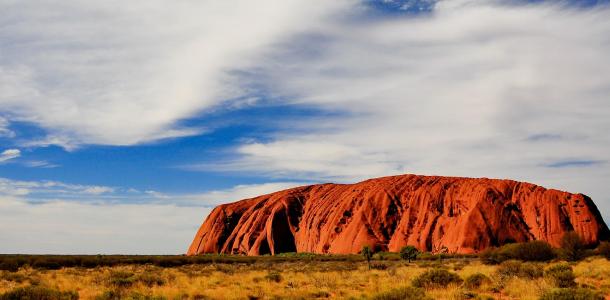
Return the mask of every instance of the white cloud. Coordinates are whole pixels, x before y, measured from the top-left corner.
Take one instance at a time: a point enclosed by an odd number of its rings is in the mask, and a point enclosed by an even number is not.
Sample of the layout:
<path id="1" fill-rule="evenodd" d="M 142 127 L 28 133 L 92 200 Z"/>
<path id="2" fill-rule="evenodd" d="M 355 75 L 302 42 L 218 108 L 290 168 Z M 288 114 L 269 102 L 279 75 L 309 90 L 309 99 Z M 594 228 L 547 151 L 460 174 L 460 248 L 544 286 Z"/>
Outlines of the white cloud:
<path id="1" fill-rule="evenodd" d="M 137 204 L 152 204 L 209 207 L 253 197 L 306 184 L 302 182 L 273 182 L 267 183 L 238 185 L 225 189 L 212 190 L 200 193 L 164 193 L 152 190 L 141 191 L 133 188 L 72 184 L 55 181 L 20 181 L 0 177 L 0 196 L 15 196 L 28 195 L 28 199 L 33 202 L 42 203 L 60 200 L 64 201 L 83 202 L 101 204 L 115 204 L 126 203 Z"/>
<path id="2" fill-rule="evenodd" d="M 15 133 L 11 130 L 9 128 L 9 121 L 2 117 L 0 117 L 0 137 L 6 137 L 11 138 L 15 137 Z"/>
<path id="3" fill-rule="evenodd" d="M 199 205 L 204 204 L 210 206 L 215 206 L 221 204 L 233 202 L 244 199 L 251 198 L 299 186 L 305 185 L 307 183 L 291 182 L 274 182 L 270 183 L 239 185 L 223 190 L 215 190 L 204 193 L 188 195 L 184 195 L 176 198 L 181 204 L 186 204 Z"/>
<path id="4" fill-rule="evenodd" d="M 205 207 L 197 208 L 171 205 L 151 204 L 144 205 L 124 204 L 93 204 L 68 201 L 56 201 L 34 204 L 15 197 L 0 196 L 0 215 L 4 223 L 0 228 L 0 253 L 19 253 L 84 254 L 111 253 L 132 254 L 184 254 L 203 218 L 210 212 L 211 208 Z"/>
<path id="5" fill-rule="evenodd" d="M 128 145 L 155 140 L 197 134 L 206 129 L 181 127 L 178 121 L 188 118 L 229 98 L 242 95 L 245 87 L 232 84 L 230 72 L 250 66 L 270 47 L 284 38 L 315 27 L 338 12 L 346 10 L 350 1 L 304 1 L 300 0 L 264 1 L 182 1 L 178 3 L 162 1 L 113 1 L 100 2 L 80 1 L 41 1 L 34 3 L 18 1 L 3 1 L 0 5 L 0 19 L 5 20 L 0 32 L 0 111 L 12 120 L 33 122 L 49 132 L 48 137 L 24 143 L 31 146 L 58 145 L 73 149 L 83 143 L 119 145 Z"/>
<path id="6" fill-rule="evenodd" d="M 84 193 L 95 195 L 98 195 L 106 193 L 110 193 L 114 192 L 114 189 L 109 187 L 99 186 L 90 186 L 92 187 L 88 187 L 83 190 Z"/>
<path id="7" fill-rule="evenodd" d="M 21 151 L 18 149 L 8 149 L 0 153 L 0 163 L 2 163 L 12 159 L 17 158 L 21 156 Z"/>
<path id="8" fill-rule="evenodd" d="M 27 161 L 23 162 L 24 165 L 28 167 L 35 168 L 54 168 L 59 167 L 59 165 L 51 163 L 47 161 L 41 160 L 37 160 L 33 161 Z"/>
<path id="9" fill-rule="evenodd" d="M 99 186 L 85 186 L 53 182 L 37 182 L 17 181 L 0 178 L 0 217 L 3 221 L 0 231 L 0 253 L 23 253 L 94 254 L 98 253 L 151 254 L 180 254 L 185 252 L 201 223 L 215 205 L 256 196 L 299 185 L 298 183 L 273 183 L 242 185 L 227 189 L 189 195 L 170 195 L 149 191 L 143 193 L 133 189 L 126 189 L 127 193 L 119 194 L 118 190 Z M 52 188 L 52 199 L 39 198 Z M 77 194 L 76 201 L 70 196 Z M 105 193 L 114 193 L 111 197 Z"/>
<path id="10" fill-rule="evenodd" d="M 249 142 L 237 148 L 238 160 L 216 167 L 222 170 L 246 171 L 280 177 L 290 175 L 305 178 L 330 178 L 346 181 L 403 172 L 429 174 L 513 178 L 591 195 L 602 210 L 606 218 L 610 217 L 610 187 L 610 164 L 610 102 L 607 97 L 610 90 L 610 42 L 610 8 L 583 9 L 553 4 L 503 5 L 496 1 L 444 1 L 437 4 L 434 12 L 429 16 L 337 22 L 318 32 L 319 40 L 296 39 L 264 59 L 249 79 L 259 85 L 268 87 L 280 99 L 291 99 L 292 103 L 341 113 L 309 123 L 302 118 L 297 121 L 303 127 L 297 131 L 283 130 L 269 142 Z"/>
<path id="11" fill-rule="evenodd" d="M 33 198 L 41 201 L 45 201 L 51 198 L 53 199 L 57 197 L 73 197 L 80 201 L 84 201 L 89 200 L 90 196 L 97 196 L 114 193 L 116 189 L 112 187 L 89 185 L 85 185 L 67 184 L 62 182 L 52 181 L 22 181 L 5 178 L 0 178 L 0 196 L 30 195 Z"/>
<path id="12" fill-rule="evenodd" d="M 170 197 L 170 196 L 163 193 L 152 190 L 147 190 L 149 191 L 145 191 L 145 194 L 147 194 L 151 196 L 156 199 L 169 199 Z"/>

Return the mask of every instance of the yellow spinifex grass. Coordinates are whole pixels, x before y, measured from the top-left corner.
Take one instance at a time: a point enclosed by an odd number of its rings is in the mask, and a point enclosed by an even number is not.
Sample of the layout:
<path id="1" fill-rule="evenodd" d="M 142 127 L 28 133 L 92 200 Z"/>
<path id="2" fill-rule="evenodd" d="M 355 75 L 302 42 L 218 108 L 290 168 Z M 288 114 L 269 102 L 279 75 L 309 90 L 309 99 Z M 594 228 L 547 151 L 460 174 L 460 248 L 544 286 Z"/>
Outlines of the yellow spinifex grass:
<path id="1" fill-rule="evenodd" d="M 165 268 L 148 265 L 131 265 L 111 267 L 83 268 L 66 268 L 48 271 L 25 268 L 13 273 L 0 270 L 0 294 L 21 286 L 37 285 L 65 291 L 76 291 L 81 299 L 96 299 L 113 292 L 123 298 L 134 296 L 147 296 L 162 299 L 305 299 L 320 298 L 343 299 L 367 299 L 378 293 L 410 285 L 415 277 L 432 268 L 441 267 L 456 273 L 463 279 L 480 272 L 491 279 L 479 287 L 469 290 L 461 284 L 451 284 L 447 287 L 426 289 L 426 294 L 434 299 L 465 299 L 472 296 L 482 299 L 538 299 L 544 292 L 553 288 L 553 282 L 544 277 L 533 279 L 515 277 L 500 278 L 496 272 L 497 266 L 485 265 L 475 259 L 455 259 L 442 262 L 419 261 L 409 264 L 402 261 L 378 261 L 375 269 L 369 271 L 365 262 L 336 261 L 325 262 L 315 261 L 301 261 L 274 263 L 189 265 L 178 267 Z M 610 294 L 610 261 L 599 257 L 592 257 L 572 265 L 577 283 Z M 546 269 L 554 263 L 540 265 Z"/>

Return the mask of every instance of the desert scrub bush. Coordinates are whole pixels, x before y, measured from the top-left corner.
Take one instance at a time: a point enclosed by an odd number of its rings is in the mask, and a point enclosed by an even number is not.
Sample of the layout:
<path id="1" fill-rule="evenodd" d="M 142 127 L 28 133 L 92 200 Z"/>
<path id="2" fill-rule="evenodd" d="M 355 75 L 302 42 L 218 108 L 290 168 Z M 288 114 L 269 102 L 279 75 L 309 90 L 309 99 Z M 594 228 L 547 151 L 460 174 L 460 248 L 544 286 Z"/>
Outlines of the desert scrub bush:
<path id="1" fill-rule="evenodd" d="M 113 290 L 109 290 L 96 297 L 95 300 L 166 300 L 167 298 L 162 296 L 146 295 L 135 291 L 128 293 L 121 291 Z"/>
<path id="2" fill-rule="evenodd" d="M 401 259 L 400 257 L 400 253 L 390 252 L 378 252 L 373 255 L 373 259 L 379 260 L 392 261 L 397 261 Z"/>
<path id="3" fill-rule="evenodd" d="M 556 256 L 554 249 L 546 242 L 542 241 L 532 241 L 524 243 L 519 243 L 514 249 L 514 258 L 525 261 L 535 261 L 540 262 L 545 261 L 549 261 L 555 258 Z"/>
<path id="4" fill-rule="evenodd" d="M 266 275 L 265 278 L 266 279 L 269 281 L 275 282 L 278 283 L 282 281 L 282 275 L 278 272 L 274 272 L 276 271 L 272 272 L 271 272 Z"/>
<path id="5" fill-rule="evenodd" d="M 153 295 L 148 295 L 137 292 L 132 292 L 120 299 L 131 300 L 166 300 L 167 298 L 163 296 Z"/>
<path id="6" fill-rule="evenodd" d="M 388 269 L 388 265 L 387 265 L 383 263 L 372 263 L 371 265 L 371 269 L 380 270 L 384 270 Z"/>
<path id="7" fill-rule="evenodd" d="M 509 258 L 502 253 L 499 248 L 486 248 L 486 249 L 482 251 L 479 255 L 479 259 L 480 259 L 482 263 L 489 265 L 495 265 L 509 259 Z"/>
<path id="8" fill-rule="evenodd" d="M 462 300 L 470 299 L 477 300 L 494 300 L 494 298 L 490 296 L 484 295 L 480 295 L 474 292 L 470 291 L 461 291 L 459 290 L 455 292 L 455 293 L 451 298 L 451 299 Z"/>
<path id="9" fill-rule="evenodd" d="M 33 263 L 32 267 L 36 269 L 51 270 L 58 270 L 62 268 L 62 264 L 56 261 L 39 260 Z"/>
<path id="10" fill-rule="evenodd" d="M 547 243 L 543 241 L 529 241 L 531 242 L 508 244 L 498 248 L 489 248 L 483 251 L 479 256 L 482 262 L 486 264 L 498 264 L 504 261 L 509 260 L 536 261 L 536 262 L 549 261 L 557 257 L 553 248 Z"/>
<path id="11" fill-rule="evenodd" d="M 597 292 L 593 290 L 585 288 L 561 288 L 557 289 L 553 289 L 544 293 L 540 298 L 540 300 L 603 300 L 604 296 Z"/>
<path id="12" fill-rule="evenodd" d="M 331 297 L 331 293 L 328 292 L 323 290 L 319 290 L 321 291 L 310 292 L 312 293 L 308 294 L 308 298 L 312 299 L 313 298 L 327 298 Z"/>
<path id="13" fill-rule="evenodd" d="M 26 287 L 22 287 L 12 290 L 0 295 L 0 300 L 20 300 L 24 299 L 33 300 L 75 300 L 79 298 L 78 292 L 72 291 L 61 291 L 53 289 L 40 286 L 28 286 Z"/>
<path id="14" fill-rule="evenodd" d="M 217 264 L 213 267 L 215 267 L 215 270 L 225 274 L 231 275 L 235 274 L 236 269 L 233 265 Z"/>
<path id="15" fill-rule="evenodd" d="M 432 300 L 432 298 L 428 297 L 423 289 L 414 287 L 403 287 L 399 288 L 393 289 L 381 292 L 373 295 L 370 299 L 377 300 Z"/>
<path id="16" fill-rule="evenodd" d="M 0 270 L 3 270 L 11 272 L 17 272 L 19 268 L 20 267 L 18 262 L 15 260 L 9 260 L 1 262 L 0 263 Z"/>
<path id="17" fill-rule="evenodd" d="M 157 286 L 161 286 L 165 284 L 166 282 L 164 278 L 159 274 L 155 273 L 142 273 L 144 274 L 140 274 L 137 278 L 137 281 L 140 282 L 148 287 L 151 287 L 157 285 Z"/>
<path id="18" fill-rule="evenodd" d="M 467 264 L 468 263 L 462 262 L 458 262 L 453 264 L 453 270 L 456 271 L 462 270 Z"/>
<path id="19" fill-rule="evenodd" d="M 425 272 L 414 278 L 412 283 L 414 287 L 425 288 L 443 288 L 451 284 L 460 284 L 464 281 L 455 273 L 450 272 L 444 269 L 432 269 Z"/>
<path id="20" fill-rule="evenodd" d="M 3 280 L 12 282 L 21 283 L 27 280 L 29 278 L 28 277 L 24 275 L 19 273 L 8 272 L 4 272 L 0 274 L 0 280 Z"/>
<path id="21" fill-rule="evenodd" d="M 475 273 L 465 278 L 464 285 L 464 286 L 469 289 L 477 289 L 482 285 L 485 283 L 490 283 L 491 281 L 489 277 L 481 273 Z"/>
<path id="22" fill-rule="evenodd" d="M 576 285 L 575 281 L 575 276 L 571 266 L 565 263 L 561 263 L 563 264 L 558 264 L 550 267 L 544 272 L 545 277 L 549 278 L 553 283 L 556 287 L 563 288 L 567 288 L 572 287 Z"/>
<path id="23" fill-rule="evenodd" d="M 99 295 L 95 297 L 95 300 L 120 300 L 122 295 L 120 292 L 113 290 L 108 290 Z"/>
<path id="24" fill-rule="evenodd" d="M 412 246 L 405 246 L 400 249 L 400 255 L 401 259 L 406 260 L 408 260 L 409 264 L 412 260 L 416 260 L 416 259 L 419 254 L 419 250 L 416 247 Z"/>
<path id="25" fill-rule="evenodd" d="M 112 271 L 110 274 L 109 279 L 109 283 L 114 286 L 118 288 L 127 288 L 133 285 L 136 279 L 133 273 L 124 271 Z"/>
<path id="26" fill-rule="evenodd" d="M 581 237 L 575 232 L 571 231 L 564 234 L 561 240 L 561 247 L 560 251 L 562 258 L 563 258 L 569 261 L 577 261 L 584 258 L 586 250 L 585 245 Z"/>
<path id="27" fill-rule="evenodd" d="M 538 264 L 529 262 L 524 263 L 520 261 L 514 260 L 510 260 L 502 263 L 498 266 L 496 271 L 498 275 L 502 278 L 517 277 L 523 278 L 532 279 L 538 278 L 543 276 L 543 267 Z"/>

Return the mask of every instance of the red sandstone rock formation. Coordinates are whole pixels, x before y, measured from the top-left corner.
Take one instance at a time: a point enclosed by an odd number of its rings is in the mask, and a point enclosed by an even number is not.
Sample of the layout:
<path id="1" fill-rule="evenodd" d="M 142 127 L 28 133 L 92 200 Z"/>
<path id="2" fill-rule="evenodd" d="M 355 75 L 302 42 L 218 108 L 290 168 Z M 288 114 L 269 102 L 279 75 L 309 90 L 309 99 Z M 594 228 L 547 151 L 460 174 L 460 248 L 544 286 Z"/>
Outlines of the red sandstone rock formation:
<path id="1" fill-rule="evenodd" d="M 588 196 L 544 188 L 533 184 L 506 180 L 407 175 L 373 179 L 354 184 L 323 184 L 299 187 L 219 206 L 214 209 L 199 229 L 187 253 L 191 255 L 206 253 L 237 253 L 250 255 L 273 254 L 286 252 L 341 253 L 357 253 L 365 244 L 387 251 L 397 251 L 405 245 L 412 245 L 423 251 L 437 251 L 446 246 L 450 253 L 474 253 L 491 246 L 498 246 L 506 243 L 533 240 L 544 240 L 557 247 L 564 233 L 574 230 L 588 243 L 593 244 L 610 237 L 610 233 L 597 208 Z"/>

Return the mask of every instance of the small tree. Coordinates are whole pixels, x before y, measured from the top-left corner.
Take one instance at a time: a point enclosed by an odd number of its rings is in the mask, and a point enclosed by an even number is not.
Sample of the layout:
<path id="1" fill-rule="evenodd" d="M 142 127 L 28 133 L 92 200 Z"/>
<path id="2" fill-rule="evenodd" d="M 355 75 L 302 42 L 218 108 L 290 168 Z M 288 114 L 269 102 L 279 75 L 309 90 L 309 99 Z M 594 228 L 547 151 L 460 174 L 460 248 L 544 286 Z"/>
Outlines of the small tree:
<path id="1" fill-rule="evenodd" d="M 581 259 L 584 255 L 585 246 L 580 236 L 576 232 L 572 231 L 564 234 L 561 241 L 561 246 L 563 254 L 567 260 L 572 261 L 576 261 Z"/>
<path id="2" fill-rule="evenodd" d="M 371 268 L 371 261 L 373 254 L 372 248 L 367 245 L 363 246 L 363 247 L 361 251 L 361 255 L 367 260 L 369 271 Z"/>
<path id="3" fill-rule="evenodd" d="M 408 260 L 409 264 L 412 260 L 415 260 L 419 254 L 419 252 L 417 248 L 413 246 L 409 245 L 408 246 L 402 247 L 400 251 L 400 257 L 404 260 Z"/>

